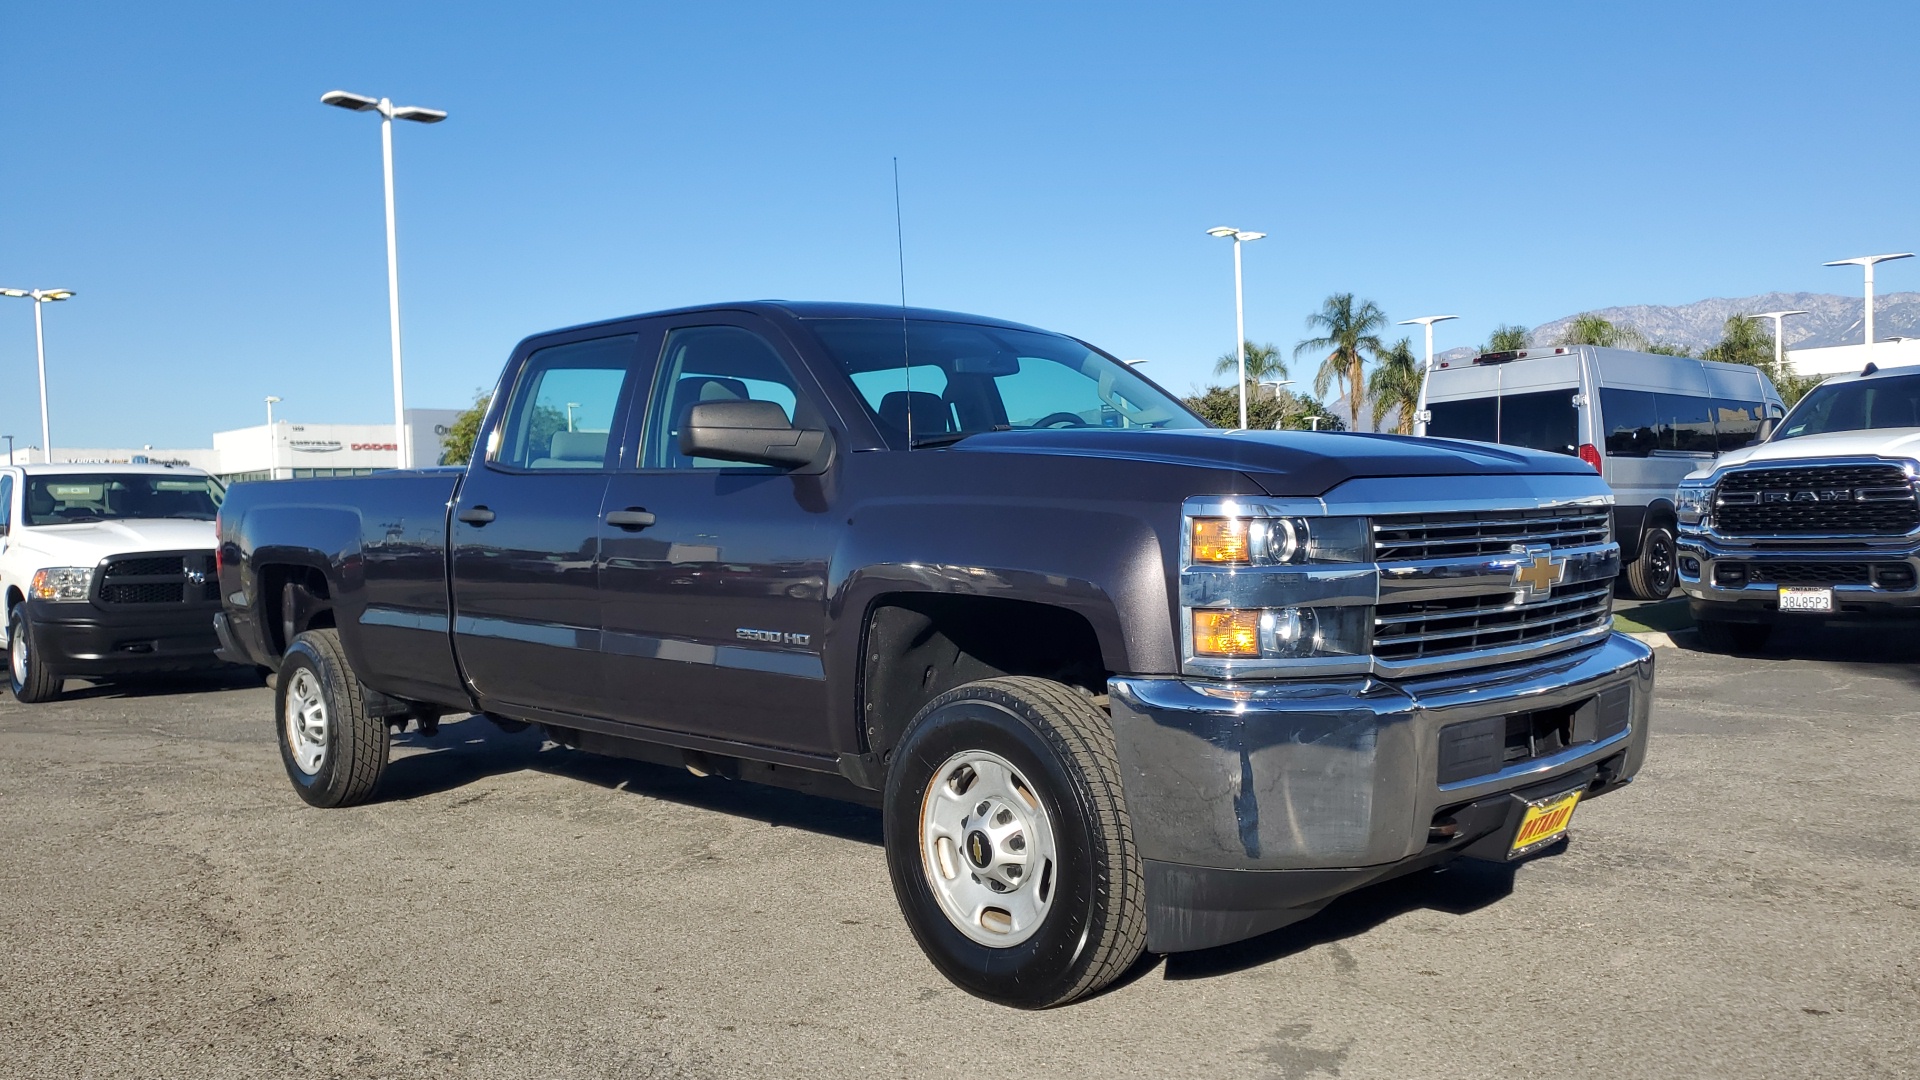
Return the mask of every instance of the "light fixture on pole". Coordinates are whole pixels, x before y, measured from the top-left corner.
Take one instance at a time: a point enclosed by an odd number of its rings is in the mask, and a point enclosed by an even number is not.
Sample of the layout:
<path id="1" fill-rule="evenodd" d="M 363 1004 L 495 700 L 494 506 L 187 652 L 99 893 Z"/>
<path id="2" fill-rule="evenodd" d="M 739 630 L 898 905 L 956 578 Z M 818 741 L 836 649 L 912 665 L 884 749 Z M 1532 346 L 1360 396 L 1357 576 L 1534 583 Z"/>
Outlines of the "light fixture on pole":
<path id="1" fill-rule="evenodd" d="M 1864 268 L 1865 290 L 1864 341 L 1870 356 L 1875 344 L 1873 333 L 1874 317 L 1874 266 L 1880 262 L 1913 257 L 1913 253 L 1895 253 L 1860 257 L 1833 261 L 1822 264 L 1828 266 L 1858 265 Z"/>
<path id="2" fill-rule="evenodd" d="M 1420 317 L 1402 321 L 1399 325 L 1420 325 L 1424 326 L 1425 356 L 1419 393 L 1417 397 L 1415 423 L 1414 429 L 1417 434 L 1421 432 L 1420 425 L 1424 423 L 1427 410 L 1427 385 L 1434 362 L 1433 327 L 1438 322 L 1458 319 L 1456 315 L 1438 315 Z"/>
<path id="3" fill-rule="evenodd" d="M 282 397 L 269 395 L 265 399 L 267 419 L 267 436 L 269 448 L 268 469 L 268 479 L 273 479 L 277 463 L 277 437 L 274 427 L 273 406 L 283 400 Z"/>
<path id="4" fill-rule="evenodd" d="M 1248 428 L 1248 407 L 1246 383 L 1245 344 L 1241 244 L 1264 238 L 1265 233 L 1239 230 L 1231 227 L 1222 226 L 1207 229 L 1209 235 L 1221 238 L 1231 238 L 1234 242 L 1235 301 L 1236 309 L 1236 351 L 1238 375 L 1239 430 Z"/>
<path id="5" fill-rule="evenodd" d="M 48 411 L 43 324 L 41 312 L 42 305 L 49 302 L 65 301 L 76 295 L 72 290 L 62 289 L 49 290 L 0 288 L 0 296 L 31 299 L 34 303 L 35 324 L 42 430 L 42 461 L 51 462 L 51 444 Z"/>
<path id="6" fill-rule="evenodd" d="M 575 413 L 582 405 L 577 402 L 566 402 L 567 416 L 567 429 L 570 434 L 575 431 Z"/>
<path id="7" fill-rule="evenodd" d="M 404 406 L 400 311 L 399 303 L 391 122 L 396 119 L 432 124 L 447 119 L 446 111 L 414 106 L 394 106 L 388 98 L 373 98 L 337 90 L 322 95 L 321 103 L 360 112 L 374 111 L 381 115 L 391 342 L 394 389 L 396 441 L 399 465 L 403 470 L 410 464 L 410 446 L 404 418 Z"/>
<path id="8" fill-rule="evenodd" d="M 1772 319 L 1774 324 L 1775 358 L 1775 376 L 1778 377 L 1785 374 L 1784 365 L 1784 350 L 1783 319 L 1789 316 L 1810 313 L 1804 310 L 1783 310 L 1748 315 L 1744 317 L 1751 319 Z M 1869 283 L 1871 280 L 1871 267 L 1868 271 Z"/>

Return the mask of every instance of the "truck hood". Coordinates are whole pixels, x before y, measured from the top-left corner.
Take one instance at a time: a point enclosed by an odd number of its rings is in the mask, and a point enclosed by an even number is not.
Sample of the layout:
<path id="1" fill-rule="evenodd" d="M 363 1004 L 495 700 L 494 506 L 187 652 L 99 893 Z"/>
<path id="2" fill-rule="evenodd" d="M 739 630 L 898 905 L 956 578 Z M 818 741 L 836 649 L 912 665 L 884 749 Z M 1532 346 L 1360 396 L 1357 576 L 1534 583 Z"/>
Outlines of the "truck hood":
<path id="1" fill-rule="evenodd" d="M 1564 474 L 1593 476 L 1595 470 L 1575 457 L 1495 444 L 1368 433 L 1216 430 L 1126 431 L 1095 428 L 981 433 L 952 446 L 955 452 L 1068 455 L 1243 471 L 1273 497 L 1315 497 L 1355 478 L 1447 476 L 1499 474 L 1522 475 Z"/>
<path id="2" fill-rule="evenodd" d="M 1752 462 L 1855 457 L 1884 457 L 1920 460 L 1920 428 L 1882 428 L 1809 435 L 1764 443 L 1723 454 L 1709 466 L 1696 471 L 1690 478 L 1707 476 L 1715 469 Z"/>
<path id="3" fill-rule="evenodd" d="M 173 519 L 119 520 L 16 528 L 9 538 L 9 556 L 17 558 L 30 553 L 37 568 L 51 566 L 91 566 L 108 556 L 152 551 L 211 550 L 216 546 L 214 522 Z"/>

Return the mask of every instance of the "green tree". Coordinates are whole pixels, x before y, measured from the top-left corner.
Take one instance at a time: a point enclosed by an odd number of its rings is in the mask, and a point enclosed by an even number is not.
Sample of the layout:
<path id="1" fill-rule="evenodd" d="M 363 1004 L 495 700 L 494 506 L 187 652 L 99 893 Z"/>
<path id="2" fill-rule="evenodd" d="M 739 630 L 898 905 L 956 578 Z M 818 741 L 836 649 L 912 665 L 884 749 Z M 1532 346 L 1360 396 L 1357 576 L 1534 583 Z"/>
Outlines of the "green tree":
<path id="1" fill-rule="evenodd" d="M 1420 361 L 1413 354 L 1410 338 L 1403 338 L 1379 354 L 1368 382 L 1368 391 L 1372 399 L 1372 426 L 1377 431 L 1384 416 L 1390 411 L 1398 410 L 1396 433 L 1403 435 L 1411 435 L 1421 390 L 1423 374 Z"/>
<path id="2" fill-rule="evenodd" d="M 1288 366 L 1276 346 L 1248 341 L 1244 343 L 1246 376 L 1250 384 L 1283 380 L 1288 377 Z M 1217 359 L 1214 370 L 1215 374 L 1233 376 L 1238 372 L 1238 355 L 1229 351 Z"/>
<path id="3" fill-rule="evenodd" d="M 1646 345 L 1643 351 L 1654 354 L 1681 357 L 1691 357 L 1691 348 L 1683 345 L 1659 343 Z"/>
<path id="4" fill-rule="evenodd" d="M 1310 350 L 1329 349 L 1314 379 L 1314 393 L 1324 396 L 1337 381 L 1347 398 L 1352 429 L 1358 430 L 1362 396 L 1365 392 L 1364 352 L 1379 354 L 1385 350 L 1378 333 L 1387 323 L 1384 312 L 1371 300 L 1356 302 L 1352 293 L 1330 295 L 1324 302 L 1321 310 L 1308 316 L 1306 324 L 1309 330 L 1323 330 L 1323 335 L 1301 341 L 1295 348 L 1294 357 Z"/>
<path id="5" fill-rule="evenodd" d="M 484 390 L 476 390 L 473 404 L 457 416 L 449 426 L 449 430 L 443 444 L 443 451 L 439 463 L 443 465 L 465 465 L 470 462 L 484 417 L 491 400 L 491 392 Z"/>
<path id="6" fill-rule="evenodd" d="M 1529 332 L 1523 327 L 1516 325 L 1501 325 L 1494 330 L 1488 341 L 1481 349 L 1482 353 L 1517 351 L 1528 349 L 1530 341 Z"/>
<path id="7" fill-rule="evenodd" d="M 1293 393 L 1283 388 L 1248 395 L 1249 427 L 1256 430 L 1308 430 L 1314 426 L 1309 418 L 1320 417 L 1319 430 L 1342 430 L 1346 427 L 1339 417 L 1332 415 L 1321 401 L 1309 395 Z M 1238 394 L 1232 386 L 1215 386 L 1185 399 L 1185 404 L 1214 427 L 1230 429 L 1238 427 Z"/>
<path id="8" fill-rule="evenodd" d="M 1725 320 L 1721 341 L 1703 350 L 1700 359 L 1754 366 L 1777 378 L 1780 373 L 1775 370 L 1775 342 L 1770 330 L 1759 320 L 1736 315 Z"/>
<path id="9" fill-rule="evenodd" d="M 1632 349 L 1643 349 L 1648 344 L 1643 334 L 1633 327 L 1616 324 L 1596 314 L 1587 313 L 1577 316 L 1558 337 L 1553 344 L 1562 346 L 1583 345 Z"/>

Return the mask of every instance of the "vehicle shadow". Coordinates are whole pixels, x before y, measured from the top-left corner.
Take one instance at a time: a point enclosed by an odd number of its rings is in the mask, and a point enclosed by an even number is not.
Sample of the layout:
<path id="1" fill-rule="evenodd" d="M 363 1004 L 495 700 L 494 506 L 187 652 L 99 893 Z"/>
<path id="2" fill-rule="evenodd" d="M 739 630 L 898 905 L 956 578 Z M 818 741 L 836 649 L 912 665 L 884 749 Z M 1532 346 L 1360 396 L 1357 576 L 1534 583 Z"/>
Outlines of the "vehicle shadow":
<path id="1" fill-rule="evenodd" d="M 1777 626 L 1762 649 L 1731 654 L 1740 660 L 1754 662 L 1810 661 L 1843 665 L 1858 671 L 1896 677 L 1915 687 L 1920 687 L 1920 626 L 1920 622 L 1902 622 L 1876 626 L 1824 626 L 1817 624 Z M 1726 655 L 1707 648 L 1692 629 L 1670 634 L 1674 646 L 1682 651 L 1712 655 Z"/>
<path id="2" fill-rule="evenodd" d="M 449 792 L 489 777 L 530 770 L 695 808 L 874 845 L 883 842 L 880 813 L 867 807 L 765 785 L 692 775 L 682 769 L 570 749 L 547 742 L 537 729 L 510 734 L 479 715 L 441 724 L 437 734 L 428 738 L 413 730 L 394 737 L 394 747 L 425 751 L 396 755 L 381 782 L 380 801 L 403 801 Z"/>
<path id="3" fill-rule="evenodd" d="M 59 701 L 76 701 L 130 699 L 185 694 L 216 693 L 258 689 L 265 683 L 256 669 L 236 666 L 199 672 L 184 672 L 96 682 L 76 677 L 67 680 Z"/>
<path id="4" fill-rule="evenodd" d="M 1365 933 L 1396 917 L 1424 908 L 1458 916 L 1478 911 L 1511 895 L 1518 866 L 1462 858 L 1436 870 L 1425 870 L 1380 883 L 1337 898 L 1327 908 L 1304 920 L 1247 941 L 1166 957 L 1164 978 L 1171 980 L 1203 979 L 1242 971 Z M 1538 857 L 1558 857 L 1563 845 Z"/>

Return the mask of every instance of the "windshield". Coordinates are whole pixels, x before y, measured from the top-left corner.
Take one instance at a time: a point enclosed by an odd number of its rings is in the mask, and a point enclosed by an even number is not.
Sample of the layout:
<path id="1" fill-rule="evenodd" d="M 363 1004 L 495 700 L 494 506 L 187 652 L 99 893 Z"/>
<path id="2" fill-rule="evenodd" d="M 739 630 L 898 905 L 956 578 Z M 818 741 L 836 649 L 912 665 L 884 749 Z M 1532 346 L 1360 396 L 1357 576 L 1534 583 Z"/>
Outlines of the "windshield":
<path id="1" fill-rule="evenodd" d="M 1207 426 L 1173 398 L 1134 373 L 1130 367 L 1063 335 L 959 323 L 852 319 L 819 321 L 811 325 L 828 352 L 849 375 L 862 400 L 891 444 L 921 446 L 942 444 L 973 433 L 998 430 L 1203 428 Z"/>
<path id="2" fill-rule="evenodd" d="M 78 473 L 66 475 L 33 475 L 26 478 L 25 525 L 35 526 L 131 519 L 157 519 L 214 520 L 225 492 L 211 477 L 190 475 Z"/>
<path id="3" fill-rule="evenodd" d="M 1897 428 L 1920 428 L 1920 374 L 1827 383 L 1815 388 L 1797 405 L 1781 424 L 1775 439 L 1857 430 Z"/>

